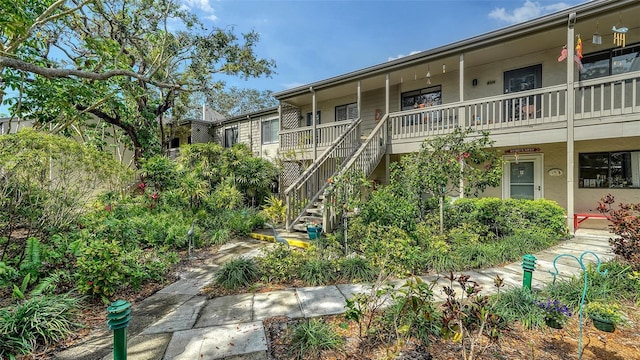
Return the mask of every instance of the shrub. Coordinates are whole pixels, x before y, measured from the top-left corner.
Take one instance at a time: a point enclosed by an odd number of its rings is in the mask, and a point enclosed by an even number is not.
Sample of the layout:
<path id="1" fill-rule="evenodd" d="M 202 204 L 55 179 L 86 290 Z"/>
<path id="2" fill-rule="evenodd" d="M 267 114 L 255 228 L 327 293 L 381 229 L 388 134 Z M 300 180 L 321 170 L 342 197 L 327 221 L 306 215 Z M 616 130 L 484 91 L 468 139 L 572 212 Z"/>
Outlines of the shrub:
<path id="1" fill-rule="evenodd" d="M 636 302 L 640 301 L 640 272 L 635 270 L 631 265 L 619 260 L 611 260 L 601 265 L 600 271 L 608 273 L 604 275 L 597 271 L 593 265 L 588 267 L 590 283 L 589 291 L 593 294 L 592 299 L 597 300 L 601 300 L 606 299 L 607 294 L 616 294 L 616 298 L 621 299 L 627 299 Z"/>
<path id="2" fill-rule="evenodd" d="M 439 335 L 441 325 L 440 314 L 434 303 L 433 287 L 435 283 L 430 284 L 423 282 L 418 276 L 410 279 L 400 287 L 399 291 L 391 294 L 391 305 L 385 313 L 385 321 L 394 329 L 396 338 L 405 338 L 416 337 L 425 343 L 429 343 L 429 336 L 434 335 Z"/>
<path id="3" fill-rule="evenodd" d="M 253 259 L 250 259 L 239 257 L 226 262 L 218 272 L 215 278 L 215 283 L 227 289 L 235 289 L 247 287 L 259 278 L 259 270 Z"/>
<path id="4" fill-rule="evenodd" d="M 335 275 L 334 275 L 332 263 L 328 260 L 313 258 L 302 263 L 298 269 L 298 273 L 301 280 L 307 284 L 312 286 L 328 284 L 334 279 Z"/>
<path id="5" fill-rule="evenodd" d="M 387 227 L 393 226 L 408 232 L 415 230 L 416 222 L 418 218 L 418 210 L 417 205 L 408 199 L 403 197 L 395 196 L 391 189 L 387 187 L 383 188 L 372 193 L 368 201 L 362 204 L 362 208 L 359 217 L 355 220 L 365 224 L 374 224 Z"/>
<path id="6" fill-rule="evenodd" d="M 608 194 L 599 201 L 598 208 L 600 212 L 609 216 L 611 223 L 609 226 L 612 232 L 619 237 L 609 239 L 610 243 L 613 248 L 613 252 L 631 264 L 635 270 L 640 270 L 640 203 L 635 204 L 631 203 L 618 203 L 619 210 L 613 209 L 613 205 L 615 200 L 613 195 Z"/>
<path id="7" fill-rule="evenodd" d="M 427 259 L 424 252 L 405 231 L 397 227 L 391 226 L 383 227 L 374 223 L 364 228 L 359 228 L 365 232 L 361 234 L 362 242 L 359 246 L 359 250 L 370 260 L 374 266 L 386 270 L 395 275 L 404 276 L 421 272 L 428 268 Z"/>
<path id="8" fill-rule="evenodd" d="M 143 173 L 143 179 L 159 191 L 174 188 L 177 184 L 179 174 L 176 163 L 167 157 L 162 155 L 156 155 L 142 162 L 141 172 Z"/>
<path id="9" fill-rule="evenodd" d="M 314 319 L 309 319 L 299 324 L 293 328 L 289 336 L 291 353 L 297 359 L 310 358 L 308 357 L 319 359 L 323 351 L 333 351 L 342 349 L 343 341 L 334 328 L 320 320 Z"/>
<path id="10" fill-rule="evenodd" d="M 93 240 L 85 247 L 77 261 L 77 267 L 76 276 L 78 283 L 78 289 L 83 293 L 109 298 L 125 283 L 125 275 L 127 271 L 126 265 L 124 259 L 124 251 L 116 241 L 111 241 Z"/>
<path id="11" fill-rule="evenodd" d="M 290 281 L 296 277 L 298 273 L 298 268 L 301 264 L 303 260 L 303 256 L 300 252 L 291 249 L 280 243 L 277 243 L 276 246 L 266 251 L 263 256 L 257 258 L 258 265 L 261 273 L 266 282 L 285 283 Z"/>
<path id="12" fill-rule="evenodd" d="M 536 304 L 536 296 L 529 289 L 517 287 L 503 292 L 496 296 L 496 303 L 493 311 L 508 322 L 519 321 L 526 329 L 538 328 L 542 328 L 545 323 L 544 315 L 541 308 Z"/>
<path id="13" fill-rule="evenodd" d="M 286 207 L 283 200 L 272 194 L 267 197 L 265 205 L 264 205 L 262 210 L 264 215 L 274 226 L 278 224 L 284 223 L 286 215 Z"/>
<path id="14" fill-rule="evenodd" d="M 378 271 L 373 267 L 368 259 L 357 256 L 354 257 L 342 258 L 338 261 L 338 271 L 340 279 L 346 281 L 354 281 L 352 282 L 360 281 L 367 282 L 375 280 Z"/>
<path id="15" fill-rule="evenodd" d="M 31 353 L 39 346 L 47 346 L 63 339 L 72 333 L 78 326 L 74 321 L 80 299 L 73 297 L 69 294 L 62 295 L 52 295 L 38 296 L 0 309 L 0 358 L 12 358 L 17 355 Z"/>
<path id="16" fill-rule="evenodd" d="M 459 227 L 463 224 L 463 229 L 481 236 L 480 240 L 484 242 L 491 241 L 497 238 L 514 235 L 523 229 L 532 229 L 536 232 L 543 233 L 546 237 L 559 238 L 565 237 L 568 233 L 564 210 L 553 201 L 543 199 L 533 200 L 523 200 L 509 199 L 503 200 L 495 198 L 466 198 L 457 200 L 448 210 L 447 226 L 450 230 Z"/>

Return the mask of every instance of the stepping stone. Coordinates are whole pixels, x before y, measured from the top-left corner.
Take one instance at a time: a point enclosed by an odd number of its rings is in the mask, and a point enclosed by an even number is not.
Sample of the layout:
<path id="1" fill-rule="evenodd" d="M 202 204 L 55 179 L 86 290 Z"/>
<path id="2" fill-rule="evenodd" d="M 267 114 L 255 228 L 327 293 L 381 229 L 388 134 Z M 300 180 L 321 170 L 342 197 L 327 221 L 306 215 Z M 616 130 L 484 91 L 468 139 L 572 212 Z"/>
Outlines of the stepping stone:
<path id="1" fill-rule="evenodd" d="M 302 309 L 304 317 L 317 317 L 327 315 L 339 314 L 344 312 L 346 303 L 345 298 L 336 286 L 323 286 L 321 287 L 315 287 L 297 288 L 296 290 Z"/>
<path id="2" fill-rule="evenodd" d="M 293 318 L 299 318 L 303 316 L 302 310 L 296 294 L 296 290 L 282 290 L 255 294 L 253 298 L 253 313 L 252 320 L 262 320 L 269 317 L 284 315 Z"/>
<path id="3" fill-rule="evenodd" d="M 186 302 L 175 310 L 144 330 L 141 334 L 151 334 L 172 332 L 180 330 L 184 330 L 191 329 L 195 323 L 198 317 L 200 311 L 203 307 L 206 301 L 206 296 L 196 296 Z"/>
<path id="4" fill-rule="evenodd" d="M 127 360 L 155 360 L 162 359 L 164 353 L 172 337 L 172 333 L 163 333 L 165 334 L 142 335 L 136 336 L 130 339 L 127 344 Z M 113 360 L 113 353 L 111 350 L 111 353 L 103 358 L 103 360 Z"/>
<path id="5" fill-rule="evenodd" d="M 199 318 L 194 327 L 198 328 L 216 326 L 227 324 L 234 324 L 248 322 L 252 321 L 252 310 L 253 294 L 240 294 L 215 298 L 209 301 L 202 310 Z"/>
<path id="6" fill-rule="evenodd" d="M 251 322 L 193 329 L 175 332 L 168 345 L 164 357 L 165 360 L 209 360 L 220 359 L 252 353 L 266 352 L 267 348 L 267 343 L 264 329 L 261 321 Z"/>

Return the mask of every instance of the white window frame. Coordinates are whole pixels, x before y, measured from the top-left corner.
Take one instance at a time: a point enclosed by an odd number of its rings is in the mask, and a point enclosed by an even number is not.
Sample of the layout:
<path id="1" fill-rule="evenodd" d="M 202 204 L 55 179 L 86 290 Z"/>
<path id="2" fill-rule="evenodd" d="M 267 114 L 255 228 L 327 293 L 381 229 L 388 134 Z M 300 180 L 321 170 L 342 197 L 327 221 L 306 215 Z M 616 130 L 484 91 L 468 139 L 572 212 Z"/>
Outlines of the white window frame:
<path id="1" fill-rule="evenodd" d="M 261 144 L 272 144 L 279 143 L 279 118 L 275 118 L 267 119 L 261 122 L 261 131 L 262 139 Z M 274 122 L 276 126 L 275 131 L 275 135 L 274 132 Z M 268 139 L 266 134 L 269 134 Z M 268 132 L 267 130 L 268 127 Z"/>
<path id="2" fill-rule="evenodd" d="M 502 188 L 502 198 L 507 199 L 511 198 L 510 189 L 511 189 L 510 174 L 510 164 L 522 161 L 533 161 L 534 165 L 534 199 L 544 198 L 544 157 L 542 153 L 537 153 L 533 154 L 527 153 L 529 154 L 507 155 L 503 155 L 503 165 Z"/>
<path id="3" fill-rule="evenodd" d="M 353 120 L 358 118 L 358 107 L 356 102 L 352 103 L 341 105 L 335 107 L 335 121 L 340 121 Z M 345 118 L 339 118 L 338 113 L 340 111 L 344 111 L 344 114 Z"/>

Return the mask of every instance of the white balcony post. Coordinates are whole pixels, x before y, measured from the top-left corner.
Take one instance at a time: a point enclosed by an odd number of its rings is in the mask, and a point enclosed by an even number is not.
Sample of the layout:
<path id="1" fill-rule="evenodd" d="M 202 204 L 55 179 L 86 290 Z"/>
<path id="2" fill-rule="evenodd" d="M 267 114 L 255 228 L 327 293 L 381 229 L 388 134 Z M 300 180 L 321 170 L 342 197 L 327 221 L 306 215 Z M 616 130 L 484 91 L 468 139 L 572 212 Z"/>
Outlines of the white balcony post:
<path id="1" fill-rule="evenodd" d="M 461 104 L 464 100 L 464 54 L 461 54 L 459 58 L 459 100 Z M 458 126 L 461 128 L 465 128 L 465 113 L 464 109 L 466 108 L 462 104 L 458 109 L 457 114 L 458 112 Z M 462 184 L 461 186 L 461 197 L 463 197 Z"/>
<path id="2" fill-rule="evenodd" d="M 309 89 L 312 94 L 312 112 L 311 116 L 312 122 L 312 134 L 311 138 L 312 140 L 312 144 L 313 160 L 317 159 L 317 140 L 318 140 L 316 132 L 317 124 L 317 112 L 316 93 L 314 89 L 310 85 Z"/>
<path id="3" fill-rule="evenodd" d="M 357 86 L 357 106 L 358 118 L 361 117 L 361 81 L 358 81 Z"/>
<path id="4" fill-rule="evenodd" d="M 571 234 L 575 231 L 573 222 L 574 212 L 574 121 L 575 107 L 574 76 L 574 27 L 576 19 L 576 13 L 569 14 L 567 34 L 567 49 L 568 53 L 567 62 L 567 102 L 566 106 L 567 122 L 567 211 L 567 222 Z"/>
<path id="5" fill-rule="evenodd" d="M 388 115 L 390 111 L 390 78 L 389 73 L 386 74 L 385 85 L 385 115 Z"/>

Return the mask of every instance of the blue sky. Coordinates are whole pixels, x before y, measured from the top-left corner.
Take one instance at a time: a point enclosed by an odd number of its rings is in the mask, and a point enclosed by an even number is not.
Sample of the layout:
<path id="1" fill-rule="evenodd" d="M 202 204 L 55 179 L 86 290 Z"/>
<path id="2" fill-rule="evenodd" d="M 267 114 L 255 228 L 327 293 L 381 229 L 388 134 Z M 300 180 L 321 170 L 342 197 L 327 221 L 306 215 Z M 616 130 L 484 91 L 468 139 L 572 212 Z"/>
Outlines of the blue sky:
<path id="1" fill-rule="evenodd" d="M 280 91 L 346 73 L 484 33 L 560 10 L 587 1 L 581 0 L 338 0 L 177 0 L 200 17 L 201 21 L 208 27 L 233 28 L 236 34 L 255 30 L 262 36 L 256 50 L 259 56 L 275 60 L 277 66 L 275 75 L 270 78 L 249 79 L 223 78 L 229 86 L 262 90 Z M 0 107 L 0 116 L 7 114 L 6 107 Z"/>
<path id="2" fill-rule="evenodd" d="M 257 51 L 259 56 L 274 59 L 277 65 L 276 74 L 270 78 L 242 80 L 238 79 L 226 79 L 228 85 L 265 90 L 279 91 L 335 76 L 428 49 L 447 44 L 570 7 L 587 1 L 583 0 L 418 0 L 411 1 L 399 0 L 275 0 L 253 1 L 231 0 L 180 0 L 187 7 L 198 13 L 202 21 L 209 26 L 233 27 L 236 32 L 245 32 L 253 29 L 262 35 Z"/>

